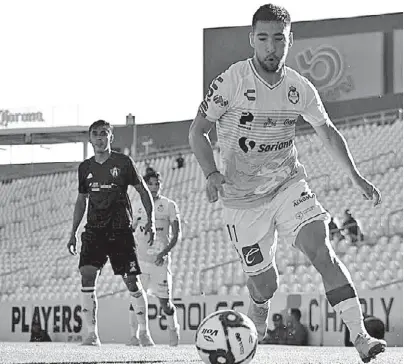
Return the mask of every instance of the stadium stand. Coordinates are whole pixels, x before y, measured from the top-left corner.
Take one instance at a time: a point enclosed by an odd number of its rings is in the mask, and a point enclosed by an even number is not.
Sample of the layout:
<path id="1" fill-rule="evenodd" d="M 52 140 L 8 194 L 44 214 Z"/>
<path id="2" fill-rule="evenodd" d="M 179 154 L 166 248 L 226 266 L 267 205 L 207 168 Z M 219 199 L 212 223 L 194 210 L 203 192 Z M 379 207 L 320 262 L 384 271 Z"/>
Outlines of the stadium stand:
<path id="1" fill-rule="evenodd" d="M 358 192 L 349 187 L 351 183 L 326 153 L 317 137 L 311 133 L 297 136 L 296 141 L 300 161 L 305 165 L 312 190 L 332 215 L 342 220 L 343 211 L 348 207 L 358 219 L 366 240 L 359 246 L 354 246 L 348 239 L 333 243 L 337 253 L 350 270 L 354 281 L 359 289 L 367 289 L 401 280 L 393 285 L 402 287 L 403 221 L 403 149 L 402 144 L 403 126 L 402 119 L 385 125 L 367 124 L 341 129 L 363 174 L 382 189 L 384 203 L 378 208 L 369 208 Z M 71 298 L 78 297 L 80 282 L 77 266 L 78 260 L 67 254 L 66 247 L 71 227 L 71 221 L 77 190 L 77 172 L 64 172 L 3 182 L 0 189 L 0 273 L 1 301 Z M 222 203 L 209 204 L 205 198 L 204 177 L 193 155 L 189 153 L 184 155 L 186 168 L 172 171 L 173 155 L 150 160 L 153 167 L 162 173 L 164 180 L 164 194 L 178 203 L 183 221 L 183 239 L 173 251 L 174 297 L 196 294 L 247 294 L 246 279 L 232 247 L 227 241 L 226 233 L 222 226 Z M 316 291 L 322 288 L 320 276 L 299 251 L 279 243 L 277 254 L 281 292 Z M 123 297 L 128 295 L 121 280 L 111 274 L 101 274 L 97 290 L 100 297 L 108 295 Z M 135 190 L 129 190 L 131 199 L 137 198 Z M 139 171 L 144 171 L 144 162 L 138 162 Z M 111 271 L 109 264 L 103 270 Z"/>

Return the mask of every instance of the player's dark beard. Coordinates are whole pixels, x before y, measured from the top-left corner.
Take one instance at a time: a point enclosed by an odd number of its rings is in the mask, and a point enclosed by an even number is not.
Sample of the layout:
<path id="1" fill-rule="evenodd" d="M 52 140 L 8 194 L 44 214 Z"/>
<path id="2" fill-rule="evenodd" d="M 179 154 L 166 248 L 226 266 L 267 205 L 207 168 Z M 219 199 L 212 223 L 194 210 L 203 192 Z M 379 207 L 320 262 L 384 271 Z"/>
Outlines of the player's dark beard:
<path id="1" fill-rule="evenodd" d="M 256 57 L 258 62 L 263 70 L 270 73 L 278 72 L 282 67 L 283 64 L 280 61 L 277 57 L 273 56 L 269 57 L 267 57 L 263 60 L 262 60 L 258 57 Z M 273 58 L 274 59 L 273 66 L 268 65 L 265 61 L 269 58 Z"/>

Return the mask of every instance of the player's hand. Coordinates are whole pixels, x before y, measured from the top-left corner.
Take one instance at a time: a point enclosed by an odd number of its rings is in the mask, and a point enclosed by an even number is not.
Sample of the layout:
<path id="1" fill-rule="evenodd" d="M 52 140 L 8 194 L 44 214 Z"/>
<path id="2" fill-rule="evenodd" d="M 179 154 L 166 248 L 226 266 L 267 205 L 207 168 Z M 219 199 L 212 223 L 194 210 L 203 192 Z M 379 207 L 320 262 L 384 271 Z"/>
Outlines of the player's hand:
<path id="1" fill-rule="evenodd" d="M 231 185 L 232 183 L 222 174 L 218 171 L 217 172 L 210 174 L 207 180 L 206 188 L 206 192 L 209 202 L 212 203 L 218 201 L 219 195 L 223 197 L 224 195 L 224 189 L 222 185 L 227 184 Z"/>
<path id="2" fill-rule="evenodd" d="M 150 238 L 147 245 L 152 246 L 155 240 L 156 231 L 155 222 L 150 220 L 146 223 L 145 228 L 145 235 L 149 233 Z"/>
<path id="3" fill-rule="evenodd" d="M 361 192 L 365 199 L 374 201 L 374 206 L 381 204 L 382 200 L 381 194 L 380 190 L 373 185 L 373 184 L 363 177 L 359 175 L 353 179 L 354 186 L 355 185 Z"/>
<path id="4" fill-rule="evenodd" d="M 67 242 L 67 247 L 70 254 L 75 255 L 77 255 L 77 239 L 75 234 L 72 234 L 68 243 Z"/>
<path id="5" fill-rule="evenodd" d="M 155 263 L 157 266 L 161 266 L 164 262 L 164 259 L 166 255 L 164 252 L 160 252 L 157 256 L 155 262 Z"/>

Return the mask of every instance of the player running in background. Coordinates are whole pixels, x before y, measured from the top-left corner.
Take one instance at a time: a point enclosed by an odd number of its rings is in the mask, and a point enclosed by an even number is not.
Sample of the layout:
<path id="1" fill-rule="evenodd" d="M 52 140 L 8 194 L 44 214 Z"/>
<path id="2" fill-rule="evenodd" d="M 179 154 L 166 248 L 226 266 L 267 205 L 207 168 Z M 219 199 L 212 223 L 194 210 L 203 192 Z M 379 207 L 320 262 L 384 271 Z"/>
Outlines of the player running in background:
<path id="1" fill-rule="evenodd" d="M 150 190 L 154 200 L 156 219 L 156 236 L 155 243 L 150 247 L 144 234 L 145 225 L 147 222 L 147 216 L 144 208 L 139 202 L 134 203 L 135 229 L 135 238 L 138 243 L 138 251 L 139 261 L 142 272 L 141 279 L 144 289 L 157 297 L 166 316 L 167 320 L 170 346 L 177 346 L 180 338 L 179 327 L 175 306 L 172 301 L 172 295 L 171 251 L 180 239 L 181 235 L 181 226 L 180 213 L 176 203 L 160 194 L 162 181 L 159 173 L 154 171 L 145 175 L 144 179 Z M 131 339 L 129 345 L 143 345 L 137 338 L 137 318 L 131 305 L 129 312 L 131 332 Z"/>
<path id="2" fill-rule="evenodd" d="M 286 55 L 293 42 L 290 15 L 283 7 L 268 4 L 260 7 L 253 16 L 250 44 L 254 50 L 254 57 L 233 64 L 213 81 L 196 117 L 191 126 L 189 138 L 192 149 L 207 179 L 207 194 L 210 202 L 216 202 L 221 195 L 224 206 L 224 220 L 229 237 L 240 257 L 244 272 L 249 276 L 247 284 L 251 298 L 248 314 L 255 324 L 261 341 L 265 335 L 270 301 L 278 287 L 279 274 L 274 260 L 278 237 L 281 243 L 297 247 L 304 253 L 322 276 L 327 298 L 333 308 L 340 313 L 350 332 L 362 360 L 366 362 L 384 350 L 387 342 L 370 337 L 365 328 L 357 293 L 347 268 L 337 257 L 330 244 L 327 225 L 328 215 L 306 183 L 307 176 L 304 167 L 299 163 L 294 142 L 296 118 L 301 115 L 305 121 L 310 123 L 331 155 L 347 173 L 354 184 L 368 200 L 374 200 L 374 206 L 381 202 L 381 192 L 362 176 L 356 167 L 345 140 L 330 120 L 324 108 L 318 92 L 309 80 L 285 65 Z M 223 170 L 219 171 L 216 165 L 208 135 L 213 123 L 216 124 Z"/>
<path id="3" fill-rule="evenodd" d="M 97 314 L 98 305 L 96 291 L 96 282 L 102 268 L 109 259 L 115 275 L 121 275 L 129 290 L 132 302 L 139 322 L 142 326 L 144 336 L 149 336 L 147 330 L 147 297 L 138 278 L 141 273 L 139 266 L 135 243 L 132 231 L 132 207 L 127 193 L 128 185 L 134 186 L 141 198 L 147 217 L 145 224 L 144 232 L 147 236 L 149 244 L 153 243 L 155 235 L 155 221 L 154 206 L 151 195 L 141 176 L 139 175 L 133 160 L 125 155 L 111 150 L 111 143 L 113 139 L 112 126 L 107 122 L 99 119 L 89 127 L 89 136 L 95 155 L 81 163 L 78 169 L 79 191 L 74 211 L 73 226 L 71 237 L 67 245 L 69 252 L 73 255 L 77 254 L 77 232 L 88 203 L 87 223 L 81 237 L 82 245 L 80 255 L 79 267 L 82 279 L 81 299 L 83 318 L 87 325 L 88 337 L 83 341 L 83 345 L 99 346 L 100 342 L 98 333 Z"/>

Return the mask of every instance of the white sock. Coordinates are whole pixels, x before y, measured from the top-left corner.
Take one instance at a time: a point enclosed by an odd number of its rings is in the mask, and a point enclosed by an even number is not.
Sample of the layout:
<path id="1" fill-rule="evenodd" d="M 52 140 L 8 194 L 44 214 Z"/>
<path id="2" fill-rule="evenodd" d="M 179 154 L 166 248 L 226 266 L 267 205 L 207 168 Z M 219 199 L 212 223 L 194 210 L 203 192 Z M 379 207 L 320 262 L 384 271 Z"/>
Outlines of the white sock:
<path id="1" fill-rule="evenodd" d="M 135 312 L 132 302 L 129 307 L 129 322 L 131 337 L 135 337 L 137 332 L 138 326 L 137 318 Z"/>
<path id="2" fill-rule="evenodd" d="M 171 315 L 167 315 L 169 314 L 165 313 L 167 320 L 167 324 L 170 329 L 174 329 L 178 324 L 177 314 L 175 306 L 173 304 L 173 314 Z"/>
<path id="3" fill-rule="evenodd" d="M 94 333 L 98 334 L 97 316 L 98 308 L 98 303 L 95 290 L 95 287 L 83 287 L 81 290 L 81 297 L 82 313 L 87 326 L 88 333 Z"/>
<path id="4" fill-rule="evenodd" d="M 364 324 L 362 311 L 358 297 L 357 296 L 340 302 L 333 307 L 336 312 L 340 314 L 342 319 L 348 328 L 350 332 L 350 338 L 353 344 L 359 333 L 360 334 L 367 334 Z"/>
<path id="5" fill-rule="evenodd" d="M 140 331 L 143 331 L 148 330 L 148 317 L 147 304 L 148 306 L 147 296 L 144 290 L 142 289 L 135 292 L 130 292 L 131 297 L 135 315 L 138 325 Z"/>

